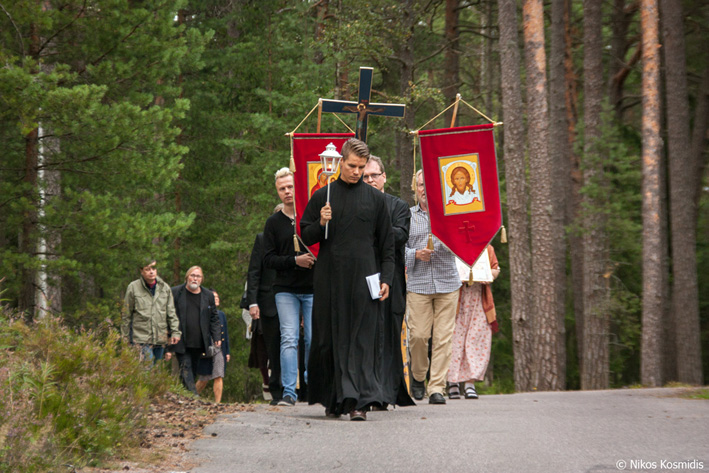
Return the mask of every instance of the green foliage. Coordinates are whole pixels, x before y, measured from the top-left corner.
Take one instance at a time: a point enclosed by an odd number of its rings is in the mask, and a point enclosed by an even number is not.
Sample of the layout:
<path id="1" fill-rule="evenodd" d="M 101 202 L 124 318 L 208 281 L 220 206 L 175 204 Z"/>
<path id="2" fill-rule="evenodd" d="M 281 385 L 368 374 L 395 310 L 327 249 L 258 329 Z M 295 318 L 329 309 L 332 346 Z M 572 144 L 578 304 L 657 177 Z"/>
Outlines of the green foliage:
<path id="1" fill-rule="evenodd" d="M 117 297 L 134 260 L 147 254 L 166 255 L 174 242 L 192 223 L 195 216 L 176 211 L 169 198 L 188 149 L 177 141 L 181 130 L 175 125 L 189 111 L 189 101 L 179 97 L 178 74 L 202 68 L 200 56 L 212 34 L 175 26 L 174 15 L 185 4 L 180 0 L 149 0 L 138 2 L 123 0 L 70 0 L 61 4 L 18 1 L 6 6 L 0 37 L 0 58 L 5 66 L 0 69 L 0 138 L 4 151 L 0 158 L 0 243 L 0 272 L 10 275 L 39 268 L 43 262 L 24 246 L 16 244 L 18 227 L 32 248 L 41 235 L 55 242 L 46 269 L 68 286 L 111 287 L 110 297 Z M 65 289 L 63 299 L 64 309 L 75 309 L 96 295 L 89 293 L 82 298 Z M 12 277 L 7 282 L 8 296 L 17 298 L 24 282 Z M 38 130 L 37 144 L 27 140 L 33 130 Z M 36 151 L 39 166 L 33 168 L 30 157 Z M 50 188 L 51 195 L 43 199 L 41 194 Z"/>
<path id="2" fill-rule="evenodd" d="M 58 319 L 48 318 L 40 322 L 27 324 L 13 317 L 6 309 L 0 316 L 0 383 L 3 395 L 0 399 L 0 472 L 24 472 L 65 471 L 67 465 L 78 467 L 98 464 L 102 459 L 118 455 L 141 442 L 138 429 L 144 425 L 150 402 L 175 386 L 175 382 L 166 369 L 159 364 L 153 367 L 140 361 L 136 349 L 125 344 L 115 331 L 104 325 L 94 330 L 72 332 Z"/>
<path id="3" fill-rule="evenodd" d="M 641 315 L 642 250 L 637 237 L 642 233 L 641 194 L 642 179 L 640 157 L 640 142 L 637 132 L 614 121 L 611 110 L 606 106 L 602 116 L 601 137 L 593 146 L 593 153 L 584 157 L 583 165 L 603 169 L 592 181 L 586 181 L 581 191 L 582 195 L 588 196 L 594 205 L 584 205 L 578 218 L 566 231 L 580 235 L 583 233 L 582 222 L 589 213 L 602 215 L 603 229 L 610 246 L 610 259 L 606 264 L 611 291 L 609 306 L 605 309 L 610 317 L 610 381 L 612 387 L 622 387 L 638 380 L 640 371 Z M 576 351 L 575 328 L 572 305 L 568 305 L 567 332 L 570 338 L 569 349 L 568 384 L 571 388 L 580 386 Z M 576 152 L 582 153 L 584 143 L 576 143 Z"/>
<path id="4" fill-rule="evenodd" d="M 709 183 L 705 177 L 703 184 L 699 206 L 697 232 L 697 260 L 699 295 L 700 325 L 702 329 L 700 334 L 702 347 L 709 347 L 709 289 L 709 271 L 705 271 L 700 268 L 709 268 Z M 709 380 L 709 349 L 702 350 L 702 362 L 704 379 Z"/>
<path id="5" fill-rule="evenodd" d="M 373 101 L 402 103 L 410 92 L 407 114 L 418 128 L 448 105 L 442 93 L 445 75 L 445 21 L 443 3 L 414 1 L 413 28 L 406 27 L 406 4 L 382 0 L 351 0 L 329 3 L 326 17 L 316 18 L 321 2 L 177 0 L 19 0 L 4 3 L 0 23 L 0 277 L 8 277 L 1 297 L 16 306 L 28 281 L 20 280 L 24 270 L 41 268 L 35 245 L 40 235 L 58 238 L 46 264 L 50 275 L 60 277 L 65 323 L 98 331 L 102 323 L 117 323 L 122 292 L 135 275 L 135 261 L 149 253 L 157 259 L 161 277 L 173 285 L 181 282 L 183 270 L 196 263 L 205 269 L 206 285 L 218 289 L 231 324 L 233 361 L 227 367 L 225 399 L 247 401 L 260 394 L 260 375 L 246 366 L 249 350 L 236 302 L 240 298 L 253 239 L 278 200 L 272 184 L 274 171 L 289 164 L 289 140 L 284 134 L 294 130 L 320 97 L 350 99 L 357 95 L 359 66 L 374 66 Z M 583 190 L 601 203 L 585 211 L 602 213 L 611 246 L 609 262 L 611 292 L 611 376 L 614 387 L 638 380 L 642 281 L 640 200 L 639 73 L 635 67 L 626 79 L 622 126 L 606 118 L 599 147 L 606 177 Z M 487 52 L 487 38 L 497 38 L 495 2 L 461 2 L 457 54 L 460 60 L 459 91 L 464 99 L 494 119 L 501 119 L 497 47 Z M 369 128 L 369 146 L 387 165 L 388 191 L 398 196 L 403 161 L 414 158 L 400 155 L 396 138 L 409 135 L 403 120 L 372 117 Z M 495 381 L 506 387 L 513 376 L 513 345 L 510 318 L 508 273 L 493 285 L 501 330 L 493 339 Z M 691 95 L 705 63 L 704 43 L 707 8 L 687 1 L 687 45 Z M 34 183 L 27 139 L 40 125 L 46 172 L 57 176 L 59 192 L 40 201 L 41 192 L 50 188 L 47 176 Z M 697 251 L 699 269 L 709 264 L 707 195 L 705 191 L 700 208 Z M 568 382 L 571 387 L 578 386 L 572 303 L 567 301 Z M 709 346 L 709 276 L 698 271 L 703 346 Z M 404 92 L 400 83 L 402 43 L 413 38 L 414 80 Z M 581 6 L 574 3 L 571 14 L 573 44 L 578 43 Z M 458 110 L 458 125 L 484 121 L 463 105 Z M 347 131 L 337 119 L 327 113 L 322 118 L 322 131 Z M 502 269 L 510 269 L 506 245 L 497 246 Z M 628 39 L 640 33 L 637 17 L 630 17 Z M 315 113 L 297 131 L 315 132 Z M 29 247 L 22 247 L 17 237 L 29 226 Z M 623 62 L 631 65 L 636 45 L 629 44 Z M 581 55 L 573 53 L 573 70 L 581 70 Z M 604 41 L 611 39 L 611 22 L 605 21 Z M 705 376 L 709 377 L 709 350 L 704 351 Z M 428 128 L 449 125 L 441 117 Z M 353 116 L 342 118 L 352 128 Z"/>

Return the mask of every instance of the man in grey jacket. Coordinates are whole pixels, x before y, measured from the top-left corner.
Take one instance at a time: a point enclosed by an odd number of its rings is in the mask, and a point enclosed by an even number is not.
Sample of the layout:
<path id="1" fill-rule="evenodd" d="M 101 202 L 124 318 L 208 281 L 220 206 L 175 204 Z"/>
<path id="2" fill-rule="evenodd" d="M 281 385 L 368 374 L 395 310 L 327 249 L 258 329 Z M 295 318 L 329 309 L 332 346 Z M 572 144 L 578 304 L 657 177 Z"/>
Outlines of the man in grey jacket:
<path id="1" fill-rule="evenodd" d="M 141 277 L 130 283 L 126 291 L 122 313 L 121 334 L 132 343 L 141 347 L 141 360 L 150 360 L 154 362 L 163 358 L 166 345 L 176 344 L 180 339 L 181 333 L 170 286 L 157 276 L 156 261 L 151 258 L 146 260 L 138 267 Z"/>

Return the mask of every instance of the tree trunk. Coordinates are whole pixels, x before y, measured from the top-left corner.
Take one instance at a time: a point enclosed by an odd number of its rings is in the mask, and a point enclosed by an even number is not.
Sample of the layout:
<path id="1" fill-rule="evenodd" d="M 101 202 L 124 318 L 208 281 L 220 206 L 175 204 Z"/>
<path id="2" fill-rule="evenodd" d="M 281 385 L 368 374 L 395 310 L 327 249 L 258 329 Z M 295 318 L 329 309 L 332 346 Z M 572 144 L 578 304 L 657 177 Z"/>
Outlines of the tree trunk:
<path id="1" fill-rule="evenodd" d="M 489 117 L 493 112 L 493 73 L 494 69 L 492 66 L 494 60 L 493 51 L 493 46 L 494 42 L 493 38 L 494 34 L 493 4 L 492 0 L 488 0 L 483 5 L 484 11 L 482 15 L 482 32 L 484 45 L 483 50 L 483 60 L 481 61 L 482 79 L 481 83 L 483 84 L 485 112 Z"/>
<path id="2" fill-rule="evenodd" d="M 35 318 L 40 319 L 52 312 L 59 314 L 62 310 L 62 278 L 50 264 L 59 257 L 61 241 L 61 232 L 49 230 L 44 222 L 47 206 L 61 195 L 61 171 L 51 169 L 51 159 L 59 153 L 59 139 L 51 134 L 46 127 L 40 126 L 38 130 L 38 163 L 37 183 L 39 202 L 37 214 L 38 220 L 38 241 L 37 256 L 40 262 L 39 268 L 36 275 L 35 298 Z"/>
<path id="3" fill-rule="evenodd" d="M 315 12 L 316 20 L 314 36 L 316 41 L 319 42 L 322 40 L 323 33 L 326 27 L 325 25 L 325 21 L 328 15 L 329 0 L 319 0 L 317 3 Z M 314 62 L 317 64 L 322 64 L 324 60 L 324 55 L 322 49 L 318 48 L 314 55 Z"/>
<path id="4" fill-rule="evenodd" d="M 565 69 L 566 41 L 566 0 L 552 0 L 551 44 L 549 66 L 550 73 L 549 118 L 550 122 L 549 151 L 553 164 L 555 185 L 553 189 L 555 202 L 564 203 L 570 190 L 571 179 L 570 166 L 570 146 L 568 134 L 566 91 L 566 73 Z M 561 295 L 557 300 L 558 307 L 556 311 L 560 318 L 558 323 L 563 326 L 565 313 L 566 263 L 566 237 L 563 230 L 566 220 L 567 210 L 566 205 L 561 204 L 553 216 L 558 222 L 554 225 L 563 229 L 557 238 L 556 250 L 554 254 L 554 273 L 557 279 L 556 283 Z M 561 343 L 566 342 L 562 338 Z"/>
<path id="5" fill-rule="evenodd" d="M 36 256 L 37 248 L 37 210 L 38 206 L 37 197 L 38 173 L 38 128 L 33 128 L 25 137 L 25 161 L 23 181 L 27 190 L 24 196 L 27 200 L 26 209 L 24 210 L 20 230 L 18 250 L 32 259 Z M 36 282 L 36 270 L 33 264 L 22 266 L 21 275 L 21 286 L 18 304 L 20 310 L 25 312 L 28 318 L 35 317 Z M 30 29 L 30 37 L 29 56 L 38 61 L 40 41 L 37 30 L 37 26 L 33 24 Z"/>
<path id="6" fill-rule="evenodd" d="M 700 332 L 696 251 L 696 227 L 694 201 L 695 170 L 691 158 L 689 108 L 686 75 L 684 32 L 682 2 L 677 0 L 660 0 L 662 11 L 662 33 L 664 42 L 665 78 L 666 90 L 669 179 L 671 247 L 673 283 L 672 288 L 672 317 L 676 333 L 677 371 L 678 381 L 698 385 L 703 384 Z"/>
<path id="7" fill-rule="evenodd" d="M 601 142 L 602 138 L 601 119 L 603 91 L 602 32 L 601 3 L 596 0 L 584 0 L 584 118 L 585 126 L 584 149 L 584 182 L 589 190 L 584 197 L 583 265 L 584 269 L 583 349 L 581 371 L 581 389 L 606 389 L 609 385 L 609 276 L 609 256 L 608 243 L 603 214 L 605 181 Z"/>
<path id="8" fill-rule="evenodd" d="M 643 272 L 641 382 L 647 386 L 659 386 L 662 382 L 661 375 L 662 295 L 660 207 L 660 172 L 659 168 L 661 151 L 660 114 L 661 110 L 660 99 L 659 21 L 658 0 L 641 0 L 642 58 L 643 69 L 642 76 L 642 141 L 643 183 L 642 187 L 643 201 L 642 207 L 643 221 Z"/>
<path id="9" fill-rule="evenodd" d="M 28 202 L 33 204 L 24 211 L 20 233 L 19 244 L 19 252 L 34 258 L 37 250 L 37 230 L 36 226 L 37 218 L 36 192 L 37 186 L 38 129 L 36 127 L 25 136 L 25 173 L 23 181 L 27 186 L 26 198 Z M 21 274 L 21 291 L 19 301 L 19 309 L 25 312 L 29 318 L 33 318 L 35 314 L 36 284 L 36 271 L 33 265 L 24 265 Z"/>
<path id="10" fill-rule="evenodd" d="M 459 75 L 459 40 L 458 25 L 459 17 L 458 0 L 446 0 L 445 21 L 445 34 L 446 48 L 445 52 L 443 86 L 442 91 L 448 105 L 452 104 L 455 100 L 459 89 L 460 80 Z M 446 112 L 445 116 L 446 126 L 450 126 L 453 115 L 453 107 Z"/>
<path id="11" fill-rule="evenodd" d="M 660 284 L 662 288 L 661 301 L 662 336 L 660 341 L 661 361 L 661 379 L 663 383 L 677 379 L 676 361 L 677 355 L 675 337 L 676 333 L 671 313 L 670 261 L 669 222 L 668 210 L 669 204 L 666 154 L 660 153 L 659 176 L 660 214 L 660 247 L 661 251 L 660 258 L 661 265 L 660 272 L 662 278 Z"/>
<path id="12" fill-rule="evenodd" d="M 583 184 L 579 157 L 574 151 L 574 144 L 576 140 L 576 128 L 578 120 L 578 105 L 579 97 L 577 85 L 578 79 L 575 69 L 573 53 L 575 46 L 571 26 L 571 0 L 566 0 L 564 12 L 565 34 L 565 99 L 567 116 L 566 120 L 567 126 L 566 134 L 568 146 L 568 187 L 564 196 L 565 208 L 565 224 L 573 224 L 580 215 L 581 205 L 581 191 Z M 577 344 L 577 361 L 580 370 L 582 363 L 580 359 L 583 349 L 583 239 L 578 232 L 571 232 L 567 237 L 570 256 L 573 306 L 576 326 L 575 332 Z"/>
<path id="13" fill-rule="evenodd" d="M 636 58 L 635 56 L 628 62 L 626 62 L 626 57 L 629 47 L 627 35 L 629 26 L 634 15 L 637 10 L 637 5 L 634 1 L 632 5 L 626 6 L 626 0 L 614 0 L 613 5 L 613 12 L 611 16 L 612 31 L 612 35 L 610 43 L 610 55 L 608 81 L 608 89 L 609 101 L 615 112 L 618 122 L 622 121 L 624 85 L 626 79 Z"/>
<path id="14" fill-rule="evenodd" d="M 528 203 L 526 177 L 522 99 L 522 90 L 520 70 L 520 54 L 517 24 L 516 0 L 498 0 L 499 13 L 501 71 L 501 86 L 504 126 L 504 137 L 503 152 L 505 179 L 507 191 L 511 294 L 511 314 L 513 337 L 515 390 L 520 391 L 532 391 L 532 369 L 533 365 L 532 338 L 531 257 L 528 218 Z"/>
<path id="15" fill-rule="evenodd" d="M 400 93 L 407 107 L 404 118 L 405 130 L 415 130 L 415 116 L 412 95 L 412 86 L 414 82 L 414 24 L 415 20 L 413 0 L 407 0 L 402 3 L 402 29 L 405 33 L 405 38 L 401 45 L 398 56 L 400 63 Z M 397 164 L 401 172 L 400 185 L 400 198 L 413 206 L 414 198 L 412 183 L 414 168 L 413 146 L 411 138 L 406 132 L 398 132 L 397 137 Z"/>
<path id="16" fill-rule="evenodd" d="M 527 102 L 530 179 L 532 266 L 532 276 L 535 283 L 535 290 L 533 294 L 534 359 L 533 387 L 539 390 L 559 390 L 565 388 L 565 358 L 564 329 L 559 312 L 561 292 L 556 271 L 556 242 L 564 233 L 556 214 L 562 211 L 555 197 L 554 163 L 548 151 L 548 136 L 549 122 L 547 98 L 546 58 L 545 47 L 543 5 L 541 0 L 525 0 L 523 5 L 525 49 L 525 64 L 527 76 Z"/>
<path id="17" fill-rule="evenodd" d="M 695 178 L 694 189 L 694 208 L 696 212 L 693 220 L 696 222 L 698 217 L 699 201 L 701 195 L 702 185 L 706 163 L 705 159 L 707 155 L 705 149 L 709 132 L 709 66 L 704 70 L 704 76 L 698 92 L 692 139 L 692 160 Z"/>

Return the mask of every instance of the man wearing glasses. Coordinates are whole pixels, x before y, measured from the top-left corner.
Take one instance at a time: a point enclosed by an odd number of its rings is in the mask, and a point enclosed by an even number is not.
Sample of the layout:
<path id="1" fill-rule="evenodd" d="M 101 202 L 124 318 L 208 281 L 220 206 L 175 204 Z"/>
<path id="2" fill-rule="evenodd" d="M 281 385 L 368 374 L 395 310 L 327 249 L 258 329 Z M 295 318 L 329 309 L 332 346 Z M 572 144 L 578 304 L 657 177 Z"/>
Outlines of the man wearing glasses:
<path id="1" fill-rule="evenodd" d="M 221 325 L 213 293 L 202 286 L 204 279 L 202 268 L 198 266 L 193 266 L 185 273 L 185 283 L 171 288 L 174 300 L 182 337 L 176 345 L 169 348 L 175 352 L 180 366 L 180 372 L 183 384 L 192 393 L 197 394 L 196 386 L 197 370 L 200 358 L 205 357 L 208 346 L 213 343 L 216 347 L 221 347 Z"/>
<path id="2" fill-rule="evenodd" d="M 382 359 L 383 387 L 386 404 L 414 405 L 413 401 L 408 394 L 404 376 L 401 346 L 401 333 L 406 307 L 405 250 L 405 246 L 409 236 L 410 221 L 411 215 L 407 203 L 400 199 L 384 192 L 384 186 L 387 180 L 384 165 L 380 157 L 371 155 L 364 169 L 363 178 L 364 182 L 384 193 L 386 204 L 390 215 L 395 242 L 395 271 L 389 298 L 384 301 L 385 306 L 383 312 L 384 353 Z"/>

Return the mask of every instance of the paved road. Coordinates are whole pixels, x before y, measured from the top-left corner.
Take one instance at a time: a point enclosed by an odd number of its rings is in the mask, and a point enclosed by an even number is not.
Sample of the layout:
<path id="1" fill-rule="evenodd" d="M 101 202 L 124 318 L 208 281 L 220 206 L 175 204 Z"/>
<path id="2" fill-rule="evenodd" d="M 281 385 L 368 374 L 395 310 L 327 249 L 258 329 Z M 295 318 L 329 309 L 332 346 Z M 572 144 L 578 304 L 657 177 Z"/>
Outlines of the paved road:
<path id="1" fill-rule="evenodd" d="M 192 473 L 239 472 L 451 472 L 533 473 L 564 472 L 615 472 L 619 471 L 676 472 L 709 471 L 709 401 L 678 398 L 678 389 L 639 389 L 586 392 L 548 392 L 483 396 L 478 400 L 449 400 L 446 406 L 431 406 L 423 401 L 418 406 L 370 413 L 367 422 L 350 422 L 348 418 L 326 419 L 323 407 L 300 404 L 293 408 L 256 406 L 254 411 L 225 416 L 205 429 L 205 436 L 191 444 L 191 457 L 201 464 Z"/>

